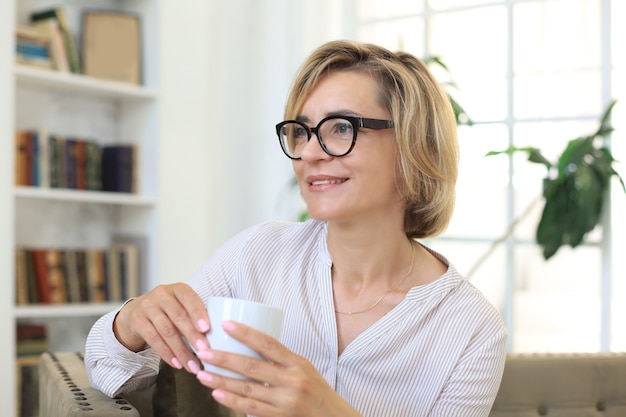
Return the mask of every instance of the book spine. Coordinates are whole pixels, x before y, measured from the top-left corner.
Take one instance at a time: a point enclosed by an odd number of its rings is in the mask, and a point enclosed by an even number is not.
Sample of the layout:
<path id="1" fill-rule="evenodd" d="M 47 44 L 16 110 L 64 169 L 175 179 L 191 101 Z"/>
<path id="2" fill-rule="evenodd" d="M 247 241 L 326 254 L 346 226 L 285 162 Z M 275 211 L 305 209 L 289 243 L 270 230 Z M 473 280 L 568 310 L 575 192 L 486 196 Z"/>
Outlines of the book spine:
<path id="1" fill-rule="evenodd" d="M 115 145 L 113 146 L 105 146 L 102 150 L 102 189 L 105 191 L 121 192 L 130 193 L 137 187 L 133 187 L 135 166 L 134 147 L 131 145 Z"/>
<path id="2" fill-rule="evenodd" d="M 76 255 L 76 250 L 66 250 L 64 251 L 66 270 L 66 286 L 68 295 L 67 300 L 69 302 L 80 302 L 80 288 Z"/>
<path id="3" fill-rule="evenodd" d="M 56 145 L 57 169 L 56 167 L 59 188 L 67 188 L 67 183 L 66 152 L 66 139 L 57 136 Z"/>
<path id="4" fill-rule="evenodd" d="M 69 138 L 65 140 L 65 156 L 66 188 L 73 189 L 77 189 L 77 153 L 76 149 L 77 145 L 77 140 Z"/>
<path id="5" fill-rule="evenodd" d="M 23 248 L 15 248 L 15 268 L 16 296 L 16 305 L 25 305 L 29 303 L 28 285 L 27 268 L 26 264 L 27 260 L 26 255 L 26 250 Z"/>
<path id="6" fill-rule="evenodd" d="M 86 190 L 86 167 L 85 140 L 77 140 L 75 144 L 76 175 L 76 188 L 80 190 Z"/>
<path id="7" fill-rule="evenodd" d="M 86 185 L 86 189 L 91 190 L 102 190 L 102 183 L 101 178 L 102 174 L 101 169 L 101 148 L 95 141 L 85 141 L 85 167 Z"/>
<path id="8" fill-rule="evenodd" d="M 37 133 L 39 154 L 37 164 L 38 164 L 39 178 L 39 186 L 46 188 L 50 186 L 50 169 L 49 140 L 47 132 L 44 130 L 38 130 Z"/>
<path id="9" fill-rule="evenodd" d="M 15 158 L 15 185 L 19 186 L 23 186 L 27 185 L 27 155 L 28 149 L 27 140 L 27 136 L 26 132 L 22 131 L 16 131 L 15 136 L 15 148 L 14 152 Z"/>
<path id="10" fill-rule="evenodd" d="M 86 250 L 76 250 L 76 260 L 78 281 L 79 293 L 79 302 L 88 302 L 89 300 L 88 275 L 87 268 Z"/>
<path id="11" fill-rule="evenodd" d="M 60 304 L 68 302 L 68 294 L 66 288 L 66 278 L 64 260 L 61 251 L 56 249 L 46 249 L 46 254 L 48 277 L 48 282 L 50 298 L 50 303 L 55 304 Z"/>
<path id="12" fill-rule="evenodd" d="M 45 252 L 43 249 L 33 249 L 32 256 L 36 280 L 38 289 L 39 299 L 40 303 L 48 304 L 51 302 L 50 293 L 50 289 L 48 281 L 47 267 L 46 263 Z"/>

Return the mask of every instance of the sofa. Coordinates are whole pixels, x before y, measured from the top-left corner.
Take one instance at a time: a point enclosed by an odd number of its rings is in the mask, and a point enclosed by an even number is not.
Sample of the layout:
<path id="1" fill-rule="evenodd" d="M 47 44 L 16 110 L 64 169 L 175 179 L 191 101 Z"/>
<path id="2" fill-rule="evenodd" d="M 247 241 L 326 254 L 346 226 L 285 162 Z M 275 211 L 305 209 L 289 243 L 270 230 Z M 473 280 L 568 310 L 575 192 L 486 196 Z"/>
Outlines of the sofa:
<path id="1" fill-rule="evenodd" d="M 586 353 L 582 354 L 509 354 L 506 361 L 502 384 L 489 417 L 626 417 L 626 353 Z M 82 354 L 67 352 L 44 353 L 39 360 L 39 406 L 42 417 L 72 417 L 79 416 L 116 417 L 120 416 L 133 417 L 170 417 L 179 416 L 240 417 L 241 415 L 225 408 L 212 401 L 206 390 L 187 372 L 175 370 L 166 365 L 162 365 L 158 380 L 152 389 L 122 397 L 110 398 L 89 386 Z"/>

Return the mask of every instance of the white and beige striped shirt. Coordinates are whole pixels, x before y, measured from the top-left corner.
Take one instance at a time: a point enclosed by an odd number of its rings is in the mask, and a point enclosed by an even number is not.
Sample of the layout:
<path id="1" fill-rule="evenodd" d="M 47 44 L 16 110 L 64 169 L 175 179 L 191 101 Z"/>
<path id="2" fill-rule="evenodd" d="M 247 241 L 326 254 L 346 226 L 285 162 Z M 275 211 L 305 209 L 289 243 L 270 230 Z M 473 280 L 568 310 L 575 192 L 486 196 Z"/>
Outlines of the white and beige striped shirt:
<path id="1" fill-rule="evenodd" d="M 326 244 L 326 223 L 310 220 L 304 223 L 263 223 L 240 233 L 224 245 L 194 274 L 188 283 L 205 299 L 211 295 L 229 296 L 257 301 L 281 307 L 285 310 L 281 342 L 294 352 L 308 359 L 336 392 L 365 417 L 475 417 L 488 415 L 499 386 L 504 364 L 507 331 L 498 312 L 471 283 L 464 279 L 446 259 L 435 253 L 448 267 L 447 272 L 430 284 L 412 288 L 401 303 L 353 340 L 339 356 L 331 277 L 332 262 Z M 153 383 L 158 369 L 158 359 L 150 349 L 139 353 L 130 352 L 117 342 L 111 329 L 115 311 L 99 319 L 93 327 L 86 344 L 86 361 L 92 385 L 109 395 L 131 391 Z"/>

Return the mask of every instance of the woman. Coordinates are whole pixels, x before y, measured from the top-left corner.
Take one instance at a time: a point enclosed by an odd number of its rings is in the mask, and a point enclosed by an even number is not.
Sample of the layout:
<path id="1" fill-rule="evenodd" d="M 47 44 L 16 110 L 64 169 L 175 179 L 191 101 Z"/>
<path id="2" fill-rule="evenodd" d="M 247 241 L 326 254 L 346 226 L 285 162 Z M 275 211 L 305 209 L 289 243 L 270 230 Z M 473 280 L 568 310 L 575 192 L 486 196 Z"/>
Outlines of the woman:
<path id="1" fill-rule="evenodd" d="M 445 230 L 453 210 L 458 154 L 455 119 L 447 98 L 422 62 L 407 53 L 393 53 L 377 46 L 337 40 L 321 46 L 307 60 L 297 76 L 286 105 L 286 121 L 276 125 L 281 147 L 292 162 L 311 220 L 304 223 L 264 223 L 244 231 L 221 247 L 187 283 L 160 286 L 97 321 L 88 339 L 86 360 L 93 385 L 111 396 L 153 383 L 160 359 L 195 374 L 219 403 L 238 411 L 259 416 L 463 416 L 487 416 L 497 392 L 504 365 L 506 330 L 497 311 L 445 258 L 414 240 L 433 236 Z M 212 295 L 249 299 L 281 307 L 285 311 L 280 342 L 236 322 L 214 323 L 261 354 L 268 362 L 241 358 L 208 348 L 204 334 L 210 326 L 203 300 Z M 261 380 L 264 384 L 225 378 L 200 369 L 198 359 Z M 197 357 L 188 348 L 183 337 L 196 345 Z"/>

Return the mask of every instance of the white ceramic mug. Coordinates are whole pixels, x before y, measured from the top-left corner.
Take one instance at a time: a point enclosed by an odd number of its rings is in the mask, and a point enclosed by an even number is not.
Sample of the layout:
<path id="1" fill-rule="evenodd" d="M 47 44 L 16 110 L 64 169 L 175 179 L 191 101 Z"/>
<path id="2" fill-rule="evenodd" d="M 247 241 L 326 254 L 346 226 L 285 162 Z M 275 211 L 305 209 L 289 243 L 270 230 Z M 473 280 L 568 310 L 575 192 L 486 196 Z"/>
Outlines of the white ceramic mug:
<path id="1" fill-rule="evenodd" d="M 207 334 L 207 339 L 211 348 L 215 350 L 231 352 L 256 358 L 263 359 L 259 354 L 247 346 L 228 335 L 222 328 L 222 321 L 232 321 L 242 323 L 278 339 L 280 335 L 282 324 L 283 311 L 279 308 L 251 301 L 221 297 L 210 297 L 207 302 L 207 307 L 210 323 L 210 330 Z M 248 379 L 243 376 L 222 368 L 204 363 L 204 369 L 217 374 L 238 379 Z"/>

